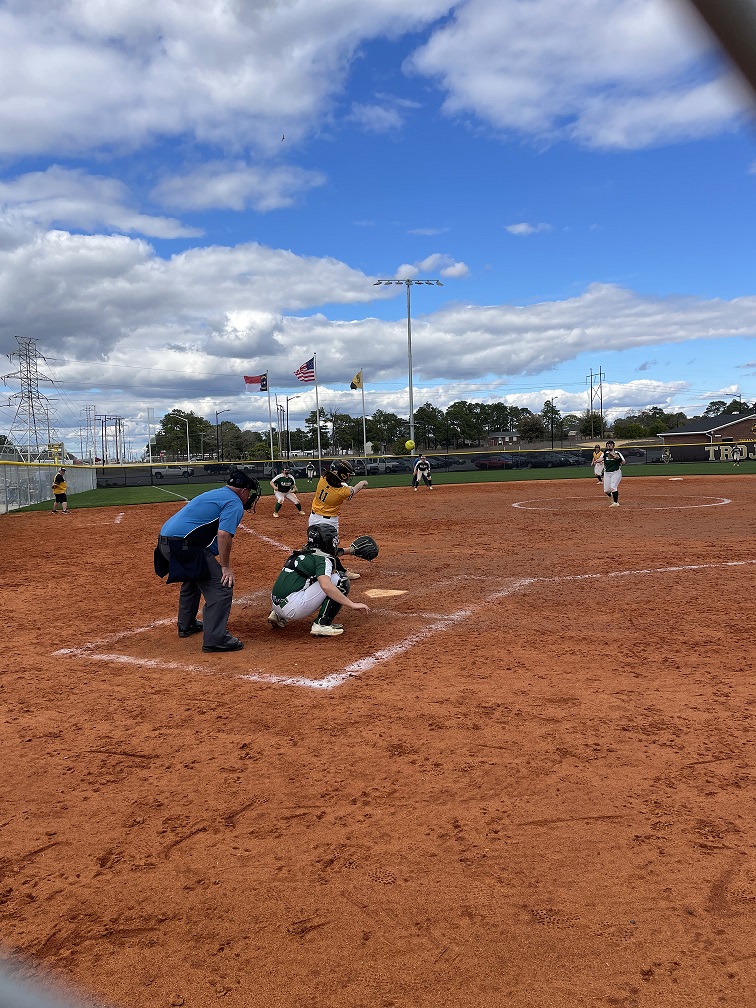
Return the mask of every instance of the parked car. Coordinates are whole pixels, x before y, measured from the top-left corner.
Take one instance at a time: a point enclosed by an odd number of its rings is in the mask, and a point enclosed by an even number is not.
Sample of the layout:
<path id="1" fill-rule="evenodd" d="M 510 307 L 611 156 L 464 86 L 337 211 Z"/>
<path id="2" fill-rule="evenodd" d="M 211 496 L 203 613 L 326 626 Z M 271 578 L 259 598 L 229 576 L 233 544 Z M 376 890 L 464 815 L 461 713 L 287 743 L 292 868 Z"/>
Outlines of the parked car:
<path id="1" fill-rule="evenodd" d="M 405 462 L 401 460 L 393 459 L 384 460 L 382 459 L 367 463 L 366 468 L 366 475 L 394 474 L 411 471 L 414 463 Z"/>
<path id="2" fill-rule="evenodd" d="M 152 467 L 152 475 L 154 479 L 160 480 L 168 476 L 189 478 L 194 476 L 194 468 L 189 466 L 166 466 Z"/>
<path id="3" fill-rule="evenodd" d="M 476 468 L 483 471 L 488 470 L 492 470 L 511 469 L 515 467 L 515 462 L 513 456 L 509 455 L 497 455 L 495 456 L 486 456 L 475 460 L 474 464 Z"/>

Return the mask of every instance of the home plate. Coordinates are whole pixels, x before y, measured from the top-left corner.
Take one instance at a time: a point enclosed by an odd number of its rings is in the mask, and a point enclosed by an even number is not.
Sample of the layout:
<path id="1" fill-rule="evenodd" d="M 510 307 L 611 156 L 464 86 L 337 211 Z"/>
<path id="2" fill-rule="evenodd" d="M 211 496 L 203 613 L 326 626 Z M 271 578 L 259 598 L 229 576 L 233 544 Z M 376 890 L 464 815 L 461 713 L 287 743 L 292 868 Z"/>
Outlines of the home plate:
<path id="1" fill-rule="evenodd" d="M 375 598 L 382 597 L 380 598 L 386 597 L 397 596 L 408 593 L 406 590 L 373 589 L 364 590 L 364 595 Z"/>

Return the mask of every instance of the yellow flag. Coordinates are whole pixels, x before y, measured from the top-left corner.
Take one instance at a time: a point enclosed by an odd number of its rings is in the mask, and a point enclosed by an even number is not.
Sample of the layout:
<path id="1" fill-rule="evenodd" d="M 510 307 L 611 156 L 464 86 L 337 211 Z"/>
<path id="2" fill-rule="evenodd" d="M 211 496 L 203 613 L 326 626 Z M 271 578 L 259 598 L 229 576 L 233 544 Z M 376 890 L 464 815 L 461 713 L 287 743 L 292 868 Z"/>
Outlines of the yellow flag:
<path id="1" fill-rule="evenodd" d="M 350 389 L 355 390 L 363 388 L 363 381 L 362 370 L 360 370 L 355 376 L 350 384 Z"/>

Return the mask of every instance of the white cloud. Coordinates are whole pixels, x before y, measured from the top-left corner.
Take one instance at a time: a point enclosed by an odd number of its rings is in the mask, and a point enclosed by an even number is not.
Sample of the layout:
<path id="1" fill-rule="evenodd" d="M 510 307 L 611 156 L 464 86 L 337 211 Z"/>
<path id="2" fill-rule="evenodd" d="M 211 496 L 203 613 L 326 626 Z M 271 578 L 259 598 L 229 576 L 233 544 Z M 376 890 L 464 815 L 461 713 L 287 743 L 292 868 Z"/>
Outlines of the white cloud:
<path id="1" fill-rule="evenodd" d="M 321 174 L 287 166 L 254 166 L 241 162 L 207 162 L 191 171 L 162 180 L 152 192 L 153 198 L 163 205 L 186 210 L 229 209 L 240 211 L 250 205 L 260 213 L 292 205 L 299 193 L 323 184 L 325 180 Z"/>
<path id="2" fill-rule="evenodd" d="M 405 121 L 395 108 L 378 105 L 369 105 L 353 103 L 349 117 L 351 121 L 356 123 L 367 132 L 378 133 L 386 133 L 400 129 Z"/>
<path id="3" fill-rule="evenodd" d="M 399 266 L 395 274 L 395 279 L 412 279 L 424 273 L 439 273 L 446 278 L 460 278 L 469 275 L 469 269 L 464 262 L 456 261 L 449 255 L 442 253 L 433 253 L 424 259 L 413 264 L 406 263 Z"/>
<path id="4" fill-rule="evenodd" d="M 416 30 L 449 10 L 452 0 L 416 0 L 409 9 L 403 0 L 317 0 L 259 0 L 253 3 L 194 2 L 190 0 L 85 0 L 29 4 L 23 0 L 7 0 L 0 12 L 0 153 L 9 156 L 48 152 L 73 152 L 112 145 L 136 147 L 160 137 L 188 136 L 236 150 L 250 144 L 269 151 L 278 147 L 282 133 L 295 140 L 316 124 L 343 83 L 354 54 L 364 39 Z"/>
<path id="5" fill-rule="evenodd" d="M 122 236 L 79 236 L 60 231 L 32 233 L 20 227 L 0 249 L 0 352 L 14 352 L 16 332 L 37 339 L 40 352 L 53 359 L 70 398 L 98 402 L 107 411 L 132 416 L 147 403 L 210 412 L 209 404 L 232 399 L 246 418 L 264 422 L 265 402 L 245 395 L 241 375 L 269 370 L 273 388 L 298 389 L 293 370 L 317 350 L 324 401 L 340 397 L 357 368 L 364 367 L 370 406 L 403 412 L 406 394 L 406 316 L 401 285 L 374 287 L 373 279 L 337 260 L 301 256 L 255 244 L 190 250 L 162 261 L 146 241 Z M 485 396 L 528 405 L 543 392 L 508 393 L 506 383 L 525 376 L 542 374 L 584 354 L 756 335 L 756 297 L 709 301 L 692 297 L 651 298 L 608 284 L 593 284 L 575 298 L 523 306 L 461 304 L 452 284 L 427 292 L 424 284 L 413 289 L 413 360 L 417 384 L 416 401 L 442 386 L 453 399 Z M 640 379 L 621 386 L 604 385 L 606 407 L 620 410 L 666 401 L 686 384 Z M 317 309 L 325 303 L 364 304 L 382 298 L 391 299 L 388 321 L 355 309 L 352 321 L 334 321 Z M 561 410 L 584 408 L 585 392 L 559 392 Z M 410 269 L 456 268 L 438 252 Z"/>
<path id="6" fill-rule="evenodd" d="M 504 229 L 509 233 L 516 236 L 528 236 L 534 234 L 547 232 L 551 230 L 551 225 L 544 223 L 540 223 L 535 225 L 524 222 L 505 226 Z"/>
<path id="7" fill-rule="evenodd" d="M 498 129 L 550 140 L 572 137 L 584 146 L 599 148 L 638 148 L 712 134 L 735 124 L 753 105 L 748 92 L 729 73 L 716 77 L 701 59 L 712 42 L 688 9 L 670 0 L 467 0 L 407 63 L 411 71 L 437 79 L 447 92 L 444 108 L 449 115 L 473 115 Z"/>
<path id="8" fill-rule="evenodd" d="M 408 234 L 416 236 L 424 236 L 433 237 L 445 233 L 450 229 L 447 227 L 440 227 L 436 228 L 417 228 L 408 230 Z"/>
<path id="9" fill-rule="evenodd" d="M 176 219 L 146 215 L 129 207 L 130 193 L 123 183 L 115 179 L 92 175 L 81 169 L 67 169 L 53 165 L 45 171 L 29 173 L 7 182 L 0 182 L 0 214 L 7 219 L 24 220 L 46 227 L 53 225 L 88 230 L 100 228 L 125 233 L 136 233 L 159 238 L 175 238 L 201 235 L 202 231 L 184 226 Z"/>

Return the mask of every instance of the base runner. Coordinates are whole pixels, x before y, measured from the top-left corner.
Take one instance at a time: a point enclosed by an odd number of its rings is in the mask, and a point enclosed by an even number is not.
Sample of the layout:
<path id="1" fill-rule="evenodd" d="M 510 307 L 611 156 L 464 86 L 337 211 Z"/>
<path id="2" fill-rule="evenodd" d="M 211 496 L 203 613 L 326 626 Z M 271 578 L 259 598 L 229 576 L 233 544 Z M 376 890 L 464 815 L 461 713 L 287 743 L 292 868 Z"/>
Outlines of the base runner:
<path id="1" fill-rule="evenodd" d="M 343 625 L 332 622 L 343 606 L 353 609 L 369 611 L 369 607 L 363 603 L 356 603 L 349 600 L 350 583 L 345 574 L 337 569 L 338 532 L 333 525 L 318 524 L 309 527 L 307 544 L 289 556 L 273 587 L 271 595 L 273 607 L 267 621 L 275 628 L 285 628 L 290 621 L 308 617 L 317 611 L 317 616 L 311 627 L 311 635 L 321 637 L 342 635 L 344 631 Z"/>
<path id="2" fill-rule="evenodd" d="M 619 507 L 619 485 L 622 478 L 622 466 L 625 462 L 625 458 L 619 451 L 615 450 L 615 444 L 614 440 L 608 440 L 603 455 L 604 472 L 603 477 L 603 484 L 604 492 L 611 501 L 610 507 Z"/>

